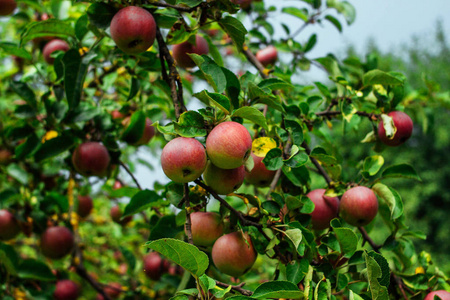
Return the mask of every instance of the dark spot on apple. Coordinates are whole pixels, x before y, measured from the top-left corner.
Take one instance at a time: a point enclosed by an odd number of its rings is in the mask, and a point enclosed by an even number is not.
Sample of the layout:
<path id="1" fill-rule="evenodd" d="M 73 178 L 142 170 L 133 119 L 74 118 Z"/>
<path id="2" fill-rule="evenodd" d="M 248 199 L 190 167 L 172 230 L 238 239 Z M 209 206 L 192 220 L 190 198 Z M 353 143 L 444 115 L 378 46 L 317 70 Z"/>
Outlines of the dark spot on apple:
<path id="1" fill-rule="evenodd" d="M 141 39 L 138 39 L 131 41 L 128 45 L 129 48 L 134 48 L 138 46 L 138 45 L 142 43 L 142 40 Z"/>
<path id="2" fill-rule="evenodd" d="M 367 223 L 365 222 L 367 221 L 363 219 L 359 219 L 358 221 L 357 219 L 357 223 L 362 225 L 363 224 Z"/>
<path id="3" fill-rule="evenodd" d="M 192 174 L 192 171 L 188 169 L 183 169 L 183 171 L 182 169 L 183 177 L 186 177 Z"/>
<path id="4" fill-rule="evenodd" d="M 259 185 L 264 186 L 268 183 L 266 180 L 261 180 L 259 183 Z"/>
<path id="5" fill-rule="evenodd" d="M 244 163 L 248 158 L 250 154 L 251 150 L 248 150 L 245 154 L 243 159 Z"/>
<path id="6" fill-rule="evenodd" d="M 236 190 L 241 186 L 238 184 L 234 186 L 233 189 Z"/>

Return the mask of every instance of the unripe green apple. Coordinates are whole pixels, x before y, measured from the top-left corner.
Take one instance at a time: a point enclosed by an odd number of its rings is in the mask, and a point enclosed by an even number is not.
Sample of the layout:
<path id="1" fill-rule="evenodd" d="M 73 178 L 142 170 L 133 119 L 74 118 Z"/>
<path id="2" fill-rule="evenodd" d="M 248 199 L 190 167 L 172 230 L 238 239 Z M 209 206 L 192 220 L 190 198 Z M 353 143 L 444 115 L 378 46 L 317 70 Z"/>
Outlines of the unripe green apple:
<path id="1" fill-rule="evenodd" d="M 385 144 L 389 146 L 394 146 L 392 147 L 398 146 L 402 144 L 411 137 L 413 129 L 413 123 L 410 117 L 406 113 L 399 111 L 393 111 L 388 114 L 392 119 L 396 128 L 396 132 L 392 138 L 387 137 L 383 122 L 380 122 L 378 128 L 378 135 L 381 141 Z"/>
<path id="2" fill-rule="evenodd" d="M 125 225 L 131 221 L 133 217 L 134 216 L 128 216 L 121 220 L 122 216 L 122 212 L 119 206 L 117 205 L 115 206 L 113 206 L 110 211 L 110 215 L 113 221 L 121 225 Z"/>
<path id="3" fill-rule="evenodd" d="M 241 232 L 234 232 L 222 236 L 214 243 L 211 254 L 215 266 L 222 272 L 234 277 L 238 277 L 250 270 L 257 258 L 257 254 L 253 246 L 250 236 Z"/>
<path id="4" fill-rule="evenodd" d="M 106 147 L 101 144 L 97 142 L 85 142 L 77 147 L 72 156 L 72 162 L 74 167 L 77 172 L 85 176 L 97 176 L 101 177 L 106 176 L 110 162 L 110 156 Z"/>
<path id="5" fill-rule="evenodd" d="M 156 24 L 152 14 L 143 8 L 134 6 L 128 6 L 116 13 L 111 21 L 110 30 L 112 38 L 120 50 L 128 54 L 138 54 L 144 52 L 153 45 L 156 35 Z"/>
<path id="6" fill-rule="evenodd" d="M 161 158 L 161 162 L 162 168 L 167 177 L 168 177 L 173 181 L 177 183 L 186 183 L 195 180 L 202 174 L 205 169 L 207 161 L 206 153 L 204 147 L 200 142 L 193 138 L 178 137 L 166 144 L 162 151 Z"/>
<path id="7" fill-rule="evenodd" d="M 244 180 L 245 176 L 245 170 L 244 165 L 233 169 L 223 169 L 216 166 L 209 161 L 203 174 L 203 178 L 206 184 L 218 194 L 225 195 L 229 194 L 237 190 L 242 184 Z"/>
<path id="8" fill-rule="evenodd" d="M 80 292 L 79 288 L 77 284 L 71 280 L 60 280 L 58 281 L 57 281 L 55 290 L 53 296 L 55 300 L 76 300 L 79 296 Z"/>
<path id="9" fill-rule="evenodd" d="M 188 54 L 194 54 L 201 55 L 209 53 L 209 46 L 207 42 L 204 38 L 199 35 L 196 35 L 195 40 L 195 45 L 187 41 L 173 46 L 173 57 L 178 65 L 182 68 L 191 68 L 196 66 L 195 62 L 190 58 Z"/>
<path id="10" fill-rule="evenodd" d="M 310 214 L 311 216 L 312 228 L 316 230 L 322 230 L 330 227 L 330 221 L 338 216 L 339 206 L 339 197 L 333 197 L 325 196 L 325 189 L 317 189 L 309 192 L 307 196 L 315 205 L 314 211 Z"/>
<path id="11" fill-rule="evenodd" d="M 77 214 L 81 217 L 83 218 L 88 216 L 90 213 L 93 207 L 93 202 L 91 197 L 86 195 L 78 195 L 78 201 Z"/>
<path id="12" fill-rule="evenodd" d="M 439 291 L 434 291 L 428 294 L 427 295 L 424 299 L 425 300 L 434 300 L 435 298 L 435 296 L 441 299 L 442 300 L 450 300 L 450 292 L 448 292 L 444 290 L 437 290 Z"/>
<path id="13" fill-rule="evenodd" d="M 249 156 L 252 148 L 252 140 L 249 132 L 244 126 L 236 122 L 231 121 L 221 123 L 214 127 L 207 137 L 206 142 L 206 150 L 209 158 L 213 164 L 222 169 L 232 169 L 237 168 L 243 165 Z"/>
<path id="14" fill-rule="evenodd" d="M 0 211 L 0 240 L 6 241 L 14 238 L 20 233 L 21 229 L 16 219 L 12 213 L 7 210 L 3 209 L 1 210 Z"/>
<path id="15" fill-rule="evenodd" d="M 374 219 L 377 214 L 378 210 L 378 201 L 376 196 L 374 192 L 370 189 L 366 187 L 362 186 L 358 186 L 350 189 L 345 192 L 342 197 L 340 202 L 339 209 L 339 213 L 342 218 L 349 224 L 355 226 L 364 226 L 370 223 Z"/>
<path id="16" fill-rule="evenodd" d="M 47 257 L 53 259 L 60 259 L 67 255 L 72 251 L 74 244 L 74 238 L 72 232 L 68 228 L 61 226 L 49 227 L 42 235 L 41 238 L 41 249 L 43 254 Z"/>
<path id="17" fill-rule="evenodd" d="M 194 245 L 207 247 L 212 246 L 219 237 L 223 235 L 224 229 L 224 225 L 221 217 L 218 213 L 210 212 L 194 212 L 190 214 L 191 222 L 191 229 L 193 241 Z"/>
<path id="18" fill-rule="evenodd" d="M 273 46 L 272 45 L 260 50 L 256 53 L 256 57 L 259 62 L 265 67 L 269 65 L 271 65 L 275 63 L 278 57 L 277 49 Z"/>
<path id="19" fill-rule="evenodd" d="M 50 56 L 53 52 L 58 51 L 62 51 L 67 52 L 70 48 L 69 44 L 63 40 L 58 39 L 54 39 L 50 41 L 44 46 L 44 47 L 42 52 L 45 60 L 48 64 L 53 64 L 54 62 L 54 58 Z"/>
<path id="20" fill-rule="evenodd" d="M 264 157 L 258 156 L 252 152 L 251 155 L 253 159 L 254 165 L 253 169 L 249 172 L 246 171 L 245 181 L 248 183 L 258 187 L 266 187 L 270 185 L 277 171 L 272 171 L 267 169 L 263 162 Z"/>
<path id="21" fill-rule="evenodd" d="M 5 16 L 9 15 L 13 13 L 17 6 L 17 3 L 13 0 L 0 0 L 0 16 Z"/>

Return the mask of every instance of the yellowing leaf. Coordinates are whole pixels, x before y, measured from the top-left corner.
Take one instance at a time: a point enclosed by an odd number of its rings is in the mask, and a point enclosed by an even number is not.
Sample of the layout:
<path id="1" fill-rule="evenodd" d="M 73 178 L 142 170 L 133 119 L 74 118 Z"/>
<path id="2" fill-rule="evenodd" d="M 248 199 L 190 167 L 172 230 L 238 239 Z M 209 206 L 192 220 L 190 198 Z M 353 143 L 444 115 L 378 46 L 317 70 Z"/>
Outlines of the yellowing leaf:
<path id="1" fill-rule="evenodd" d="M 44 135 L 42 139 L 42 143 L 45 143 L 45 141 L 52 139 L 58 136 L 58 132 L 52 130 L 50 131 L 49 131 Z"/>
<path id="2" fill-rule="evenodd" d="M 255 139 L 252 143 L 252 153 L 259 157 L 265 157 L 268 152 L 272 149 L 277 147 L 276 141 L 273 139 L 269 137 L 262 137 Z"/>

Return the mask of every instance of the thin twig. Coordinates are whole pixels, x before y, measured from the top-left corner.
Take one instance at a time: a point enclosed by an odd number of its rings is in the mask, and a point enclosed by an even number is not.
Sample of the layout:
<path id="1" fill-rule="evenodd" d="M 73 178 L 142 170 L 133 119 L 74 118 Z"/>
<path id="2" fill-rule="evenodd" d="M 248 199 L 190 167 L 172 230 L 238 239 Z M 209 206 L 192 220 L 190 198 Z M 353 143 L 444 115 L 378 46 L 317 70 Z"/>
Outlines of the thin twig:
<path id="1" fill-rule="evenodd" d="M 265 67 L 258 61 L 256 57 L 250 50 L 247 46 L 244 46 L 242 50 L 241 49 L 242 52 L 250 62 L 259 72 L 262 78 L 266 79 L 269 77 L 265 72 Z"/>
<path id="2" fill-rule="evenodd" d="M 316 113 L 317 116 L 337 116 L 342 114 L 342 112 L 340 111 L 330 111 L 326 110 L 326 111 Z M 373 113 L 369 113 L 360 111 L 358 111 L 354 113 L 360 116 L 367 117 L 371 119 L 375 119 L 379 118 L 379 115 Z"/>
<path id="3" fill-rule="evenodd" d="M 191 219 L 189 193 L 189 188 L 188 183 L 185 183 L 184 186 L 184 199 L 185 203 L 186 219 L 185 227 L 187 236 L 188 238 L 188 242 L 191 244 L 193 244 L 193 240 L 191 226 Z"/>
<path id="4" fill-rule="evenodd" d="M 365 227 L 358 227 L 358 228 L 362 235 L 364 239 L 364 240 L 368 242 L 375 252 L 380 253 L 380 250 L 381 246 L 376 244 L 375 243 L 370 237 L 364 228 Z"/>
<path id="5" fill-rule="evenodd" d="M 241 287 L 245 285 L 245 283 L 242 283 L 236 286 L 231 285 L 218 281 L 216 281 L 216 284 L 221 287 L 225 288 L 229 288 L 227 287 L 231 286 L 231 289 L 235 291 L 240 293 L 245 296 L 250 296 L 254 293 L 252 291 L 244 289 Z"/>
<path id="6" fill-rule="evenodd" d="M 303 142 L 302 145 L 303 148 L 305 148 L 306 153 L 309 155 L 310 159 L 317 169 L 319 173 L 320 173 L 327 183 L 329 185 L 331 184 L 332 180 L 331 178 L 326 171 L 318 161 L 314 158 L 310 156 L 311 152 L 311 150 L 307 144 L 305 143 L 307 142 Z"/>
<path id="7" fill-rule="evenodd" d="M 131 177 L 139 190 L 142 190 L 142 188 L 139 183 L 137 179 L 128 167 L 123 161 L 120 161 L 120 164 Z"/>

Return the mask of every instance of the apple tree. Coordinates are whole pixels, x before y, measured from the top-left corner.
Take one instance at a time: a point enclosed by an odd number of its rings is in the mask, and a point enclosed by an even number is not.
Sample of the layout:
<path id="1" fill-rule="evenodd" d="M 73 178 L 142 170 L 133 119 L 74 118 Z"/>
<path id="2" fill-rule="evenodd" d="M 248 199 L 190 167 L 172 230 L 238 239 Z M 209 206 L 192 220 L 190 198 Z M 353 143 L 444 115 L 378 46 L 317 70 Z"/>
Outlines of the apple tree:
<path id="1" fill-rule="evenodd" d="M 422 232 L 410 230 L 402 196 L 395 188 L 396 179 L 414 186 L 422 180 L 412 165 L 405 162 L 389 164 L 384 150 L 394 146 L 398 154 L 413 146 L 420 106 L 436 95 L 430 93 L 415 102 L 416 91 L 407 84 L 409 78 L 395 70 L 379 70 L 377 57 L 339 59 L 333 53 L 317 58 L 310 55 L 320 36 L 306 34 L 305 28 L 330 25 L 341 32 L 357 18 L 351 2 L 338 0 L 308 0 L 278 3 L 246 0 L 201 0 L 77 2 L 0 0 L 0 172 L 0 294 L 3 299 L 425 299 L 450 299 L 449 279 L 429 253 L 416 251 L 413 241 L 426 238 Z M 329 79 L 321 81 L 304 80 L 310 69 L 321 70 Z M 364 139 L 351 143 L 345 141 L 363 132 Z M 448 93 L 438 96 L 448 104 Z"/>

